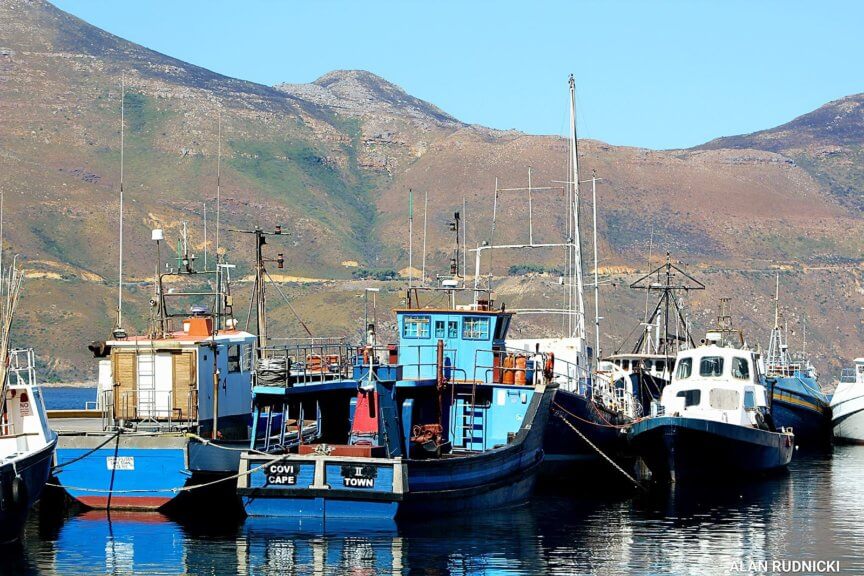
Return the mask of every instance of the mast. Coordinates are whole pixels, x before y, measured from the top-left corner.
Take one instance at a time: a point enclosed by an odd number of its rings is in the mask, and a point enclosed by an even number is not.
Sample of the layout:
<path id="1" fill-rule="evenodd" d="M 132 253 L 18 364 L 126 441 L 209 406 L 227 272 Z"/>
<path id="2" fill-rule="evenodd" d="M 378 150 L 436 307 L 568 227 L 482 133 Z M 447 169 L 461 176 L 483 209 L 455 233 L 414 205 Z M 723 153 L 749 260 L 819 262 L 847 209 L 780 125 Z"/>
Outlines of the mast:
<path id="1" fill-rule="evenodd" d="M 412 288 L 413 282 L 413 190 L 409 188 L 409 209 L 408 220 L 409 242 L 409 270 L 408 289 Z"/>
<path id="2" fill-rule="evenodd" d="M 222 316 L 225 297 L 223 290 L 224 283 L 222 278 L 223 270 L 220 253 L 221 180 L 221 108 L 218 108 L 217 119 L 217 160 L 216 183 L 216 220 L 215 243 L 216 281 L 217 286 L 216 290 L 217 294 L 215 328 L 217 331 L 222 328 Z"/>
<path id="3" fill-rule="evenodd" d="M 592 197 L 593 219 L 593 240 L 594 280 L 594 299 L 595 309 L 594 313 L 595 325 L 595 348 L 594 352 L 595 368 L 599 362 L 601 353 L 600 348 L 600 327 L 599 304 L 599 285 L 597 233 L 597 207 L 596 184 L 597 180 L 596 173 L 592 171 Z"/>
<path id="4" fill-rule="evenodd" d="M 121 76 L 121 115 L 120 148 L 119 212 L 119 243 L 118 290 L 118 299 L 116 331 L 122 332 L 122 303 L 123 267 L 123 243 L 124 235 L 123 231 L 124 215 L 124 156 L 125 108 L 125 76 Z"/>
<path id="5" fill-rule="evenodd" d="M 426 278 L 426 251 L 427 229 L 427 222 L 428 200 L 428 191 L 424 191 L 424 212 L 423 235 L 423 244 L 422 267 L 422 273 L 421 284 L 425 286 Z"/>
<path id="6" fill-rule="evenodd" d="M 780 373 L 784 373 L 787 366 L 787 358 L 782 331 L 780 326 L 779 299 L 779 271 L 775 278 L 775 289 L 774 302 L 775 306 L 774 315 L 774 324 L 771 333 L 766 361 L 766 368 L 768 375 L 774 375 Z"/>
<path id="7" fill-rule="evenodd" d="M 569 78 L 570 96 L 570 145 L 572 168 L 572 183 L 571 206 L 572 229 L 573 235 L 571 239 L 573 256 L 571 260 L 571 284 L 569 288 L 571 292 L 570 303 L 572 316 L 572 308 L 575 303 L 576 311 L 576 326 L 571 328 L 571 335 L 584 340 L 585 334 L 584 296 L 581 245 L 581 238 L 579 224 L 579 183 L 578 160 L 578 142 L 576 128 L 575 83 L 575 77 L 571 74 Z"/>

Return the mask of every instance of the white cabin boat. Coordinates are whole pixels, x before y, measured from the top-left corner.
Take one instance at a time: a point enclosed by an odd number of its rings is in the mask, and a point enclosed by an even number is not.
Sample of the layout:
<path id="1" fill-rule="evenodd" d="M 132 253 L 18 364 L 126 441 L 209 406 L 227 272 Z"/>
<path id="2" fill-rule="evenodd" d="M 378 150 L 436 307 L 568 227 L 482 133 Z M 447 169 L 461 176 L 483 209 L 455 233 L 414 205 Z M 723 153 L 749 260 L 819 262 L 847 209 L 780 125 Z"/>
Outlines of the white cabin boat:
<path id="1" fill-rule="evenodd" d="M 832 397 L 831 404 L 833 415 L 832 420 L 834 439 L 841 442 L 864 444 L 864 358 L 856 358 L 854 362 L 854 368 L 851 375 L 846 370 Z"/>

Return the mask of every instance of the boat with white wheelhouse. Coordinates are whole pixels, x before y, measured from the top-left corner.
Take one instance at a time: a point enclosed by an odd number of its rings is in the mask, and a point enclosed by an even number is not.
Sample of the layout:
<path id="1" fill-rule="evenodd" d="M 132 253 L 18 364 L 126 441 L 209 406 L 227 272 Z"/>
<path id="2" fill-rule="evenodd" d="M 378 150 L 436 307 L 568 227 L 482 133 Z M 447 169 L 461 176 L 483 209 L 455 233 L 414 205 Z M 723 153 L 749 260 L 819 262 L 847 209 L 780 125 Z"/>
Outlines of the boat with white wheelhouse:
<path id="1" fill-rule="evenodd" d="M 769 400 L 756 353 L 747 349 L 722 345 L 721 334 L 709 333 L 707 344 L 677 353 L 675 368 L 671 383 L 664 388 L 660 401 L 652 404 L 651 415 L 634 423 L 629 429 L 628 438 L 635 451 L 648 467 L 655 479 L 677 481 L 693 478 L 719 478 L 766 471 L 785 467 L 793 457 L 794 437 L 792 431 L 775 427 L 771 416 Z"/>
<path id="2" fill-rule="evenodd" d="M 3 404 L 0 413 L 0 502 L 0 543 L 11 541 L 19 536 L 29 512 L 40 498 L 50 473 L 57 439 L 56 433 L 49 427 L 41 391 L 36 384 L 33 349 L 17 349 L 9 353 L 3 388 Z"/>
<path id="3" fill-rule="evenodd" d="M 833 434 L 835 441 L 842 443 L 864 444 L 864 358 L 855 358 L 854 363 L 854 368 L 844 370 L 839 383 L 831 399 Z"/>

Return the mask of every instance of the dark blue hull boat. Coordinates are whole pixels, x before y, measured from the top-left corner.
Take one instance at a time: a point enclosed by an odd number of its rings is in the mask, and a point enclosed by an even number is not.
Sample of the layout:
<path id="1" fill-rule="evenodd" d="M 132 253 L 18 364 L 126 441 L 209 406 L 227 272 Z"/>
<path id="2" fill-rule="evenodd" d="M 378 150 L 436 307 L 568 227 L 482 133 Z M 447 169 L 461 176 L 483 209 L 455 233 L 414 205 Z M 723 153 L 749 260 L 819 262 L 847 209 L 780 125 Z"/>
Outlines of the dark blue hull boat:
<path id="1" fill-rule="evenodd" d="M 601 462 L 602 458 L 594 447 L 613 457 L 620 455 L 627 447 L 626 435 L 621 432 L 624 422 L 615 414 L 604 409 L 581 394 L 570 391 L 559 389 L 556 394 L 550 419 L 544 441 L 544 474 L 556 475 L 577 472 L 585 462 Z"/>
<path id="2" fill-rule="evenodd" d="M 694 478 L 715 479 L 762 473 L 785 467 L 791 460 L 794 448 L 794 437 L 790 434 L 708 420 L 670 416 L 657 416 L 644 419 L 633 424 L 629 431 L 628 437 L 632 447 L 650 469 L 655 479 L 661 481 L 676 481 Z"/>
<path id="3" fill-rule="evenodd" d="M 827 397 L 822 394 L 816 381 L 811 378 L 785 377 L 777 379 L 772 388 L 772 415 L 776 426 L 790 428 L 794 431 L 796 442 L 802 446 L 815 447 L 829 445 L 832 437 L 832 412 Z"/>
<path id="4" fill-rule="evenodd" d="M 11 461 L 0 465 L 0 543 L 10 542 L 18 538 L 25 523 L 28 513 L 40 498 L 50 473 L 56 441 L 56 437 L 49 444 L 21 459 L 16 459 L 14 465 Z"/>
<path id="5" fill-rule="evenodd" d="M 254 516 L 360 519 L 381 521 L 396 518 L 460 513 L 483 509 L 497 509 L 524 503 L 533 489 L 543 456 L 543 438 L 550 412 L 555 388 L 551 386 L 521 391 L 513 387 L 501 388 L 503 394 L 509 389 L 530 396 L 521 426 L 509 442 L 493 449 L 476 452 L 455 452 L 439 458 L 420 458 L 353 457 L 337 453 L 327 454 L 325 448 L 315 454 L 274 456 L 258 453 L 244 453 L 240 463 L 241 480 L 238 489 L 247 514 Z"/>

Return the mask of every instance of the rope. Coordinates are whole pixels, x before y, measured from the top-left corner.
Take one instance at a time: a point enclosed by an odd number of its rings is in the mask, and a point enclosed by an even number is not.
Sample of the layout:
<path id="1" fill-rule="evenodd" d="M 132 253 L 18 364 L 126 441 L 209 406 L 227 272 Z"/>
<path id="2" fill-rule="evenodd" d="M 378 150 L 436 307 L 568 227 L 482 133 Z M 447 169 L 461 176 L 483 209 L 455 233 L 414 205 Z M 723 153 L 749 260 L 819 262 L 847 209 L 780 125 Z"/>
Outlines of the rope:
<path id="1" fill-rule="evenodd" d="M 119 436 L 120 430 L 113 435 L 108 437 L 109 438 L 99 445 L 85 453 L 67 462 L 57 465 L 52 468 L 52 473 L 53 473 L 67 466 L 77 462 L 89 456 L 109 443 L 114 440 L 116 436 Z"/>
<path id="2" fill-rule="evenodd" d="M 599 454 L 634 485 L 641 490 L 647 492 L 647 489 L 640 483 L 630 475 L 594 444 L 577 428 L 565 418 L 561 412 L 553 411 L 556 416 L 575 432 L 592 448 Z"/>
<path id="3" fill-rule="evenodd" d="M 618 429 L 623 429 L 628 427 L 628 425 L 618 425 L 612 424 L 607 420 L 598 412 L 598 416 L 604 419 L 608 424 L 603 424 L 587 420 L 576 415 L 566 409 L 556 402 L 553 402 L 554 407 L 570 416 L 587 424 L 596 426 L 601 427 L 613 428 Z"/>
<path id="4" fill-rule="evenodd" d="M 276 462 L 283 460 L 291 455 L 287 454 L 255 467 L 244 472 L 235 474 L 228 477 L 201 484 L 172 488 L 150 489 L 141 489 L 109 490 L 69 486 L 65 486 L 61 484 L 47 482 L 46 485 L 52 487 L 84 492 L 93 493 L 124 494 L 145 493 L 171 493 L 175 494 L 183 492 L 187 492 L 215 485 L 220 483 L 238 479 L 244 476 L 250 475 Z"/>

